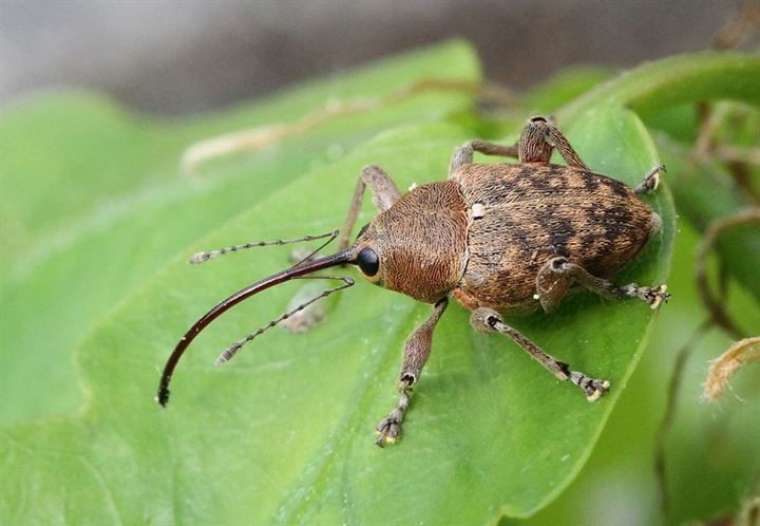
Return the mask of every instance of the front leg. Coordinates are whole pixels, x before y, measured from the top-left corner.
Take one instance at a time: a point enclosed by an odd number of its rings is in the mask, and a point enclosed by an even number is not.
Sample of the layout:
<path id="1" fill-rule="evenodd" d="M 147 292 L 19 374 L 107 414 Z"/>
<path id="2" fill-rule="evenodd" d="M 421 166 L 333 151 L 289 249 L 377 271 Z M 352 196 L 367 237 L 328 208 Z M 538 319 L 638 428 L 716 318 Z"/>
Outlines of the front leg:
<path id="1" fill-rule="evenodd" d="M 488 332 L 497 332 L 510 338 L 558 379 L 564 381 L 569 381 L 580 388 L 584 393 L 588 401 L 592 402 L 597 400 L 609 390 L 610 384 L 607 380 L 596 379 L 578 371 L 571 371 L 568 364 L 560 361 L 546 353 L 542 349 L 521 333 L 504 322 L 500 314 L 493 309 L 481 307 L 472 312 L 470 323 L 477 330 Z"/>
<path id="2" fill-rule="evenodd" d="M 339 249 L 343 250 L 349 247 L 351 233 L 361 208 L 364 192 L 368 186 L 373 195 L 373 202 L 380 213 L 392 206 L 400 197 L 400 193 L 393 180 L 378 166 L 370 165 L 363 169 L 356 186 L 345 222 L 340 231 L 338 238 Z"/>
<path id="3" fill-rule="evenodd" d="M 404 357 L 399 380 L 399 400 L 395 408 L 378 425 L 376 429 L 378 436 L 376 442 L 378 446 L 382 447 L 386 444 L 396 442 L 401 434 L 401 426 L 410 403 L 413 387 L 417 382 L 430 353 L 432 345 L 432 335 L 436 325 L 448 305 L 448 299 L 444 298 L 435 304 L 433 312 L 429 318 L 414 331 L 405 344 Z"/>

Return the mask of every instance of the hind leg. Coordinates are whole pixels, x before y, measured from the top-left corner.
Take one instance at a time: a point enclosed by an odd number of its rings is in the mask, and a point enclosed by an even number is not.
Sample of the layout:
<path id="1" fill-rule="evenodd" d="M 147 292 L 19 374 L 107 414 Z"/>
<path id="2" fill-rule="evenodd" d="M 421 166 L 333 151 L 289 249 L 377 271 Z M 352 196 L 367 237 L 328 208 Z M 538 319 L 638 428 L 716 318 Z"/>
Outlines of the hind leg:
<path id="1" fill-rule="evenodd" d="M 579 265 L 572 263 L 565 257 L 554 257 L 547 261 L 538 273 L 537 280 L 537 298 L 546 312 L 555 308 L 564 295 L 564 291 L 561 295 L 553 293 L 553 289 L 546 286 L 547 282 L 561 285 L 565 292 L 571 284 L 576 283 L 593 292 L 607 298 L 618 299 L 636 298 L 645 302 L 653 309 L 657 309 L 663 302 L 667 302 L 670 297 L 665 284 L 655 287 L 640 286 L 634 283 L 618 286 L 607 280 L 594 276 Z"/>
<path id="2" fill-rule="evenodd" d="M 659 165 L 651 170 L 644 178 L 634 190 L 638 195 L 643 195 L 651 193 L 657 190 L 660 182 L 660 175 L 666 172 L 665 165 Z"/>

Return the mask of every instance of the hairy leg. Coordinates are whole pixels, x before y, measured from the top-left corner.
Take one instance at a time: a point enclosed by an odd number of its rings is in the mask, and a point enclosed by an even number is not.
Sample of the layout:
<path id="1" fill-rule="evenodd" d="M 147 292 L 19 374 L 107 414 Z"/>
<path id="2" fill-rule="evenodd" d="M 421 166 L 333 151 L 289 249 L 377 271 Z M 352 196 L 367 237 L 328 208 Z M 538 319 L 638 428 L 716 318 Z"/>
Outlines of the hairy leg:
<path id="1" fill-rule="evenodd" d="M 556 257 L 547 261 L 538 273 L 537 280 L 537 290 L 538 298 L 544 310 L 548 312 L 554 309 L 560 300 L 545 283 L 553 283 L 551 284 L 562 283 L 566 289 L 571 283 L 576 283 L 593 292 L 610 299 L 621 299 L 636 298 L 645 302 L 653 309 L 657 309 L 663 302 L 667 302 L 671 295 L 667 293 L 667 286 L 663 284 L 656 287 L 640 286 L 634 283 L 618 286 L 607 280 L 594 276 L 579 265 L 572 263 L 565 257 Z"/>
<path id="2" fill-rule="evenodd" d="M 550 162 L 553 149 L 557 150 L 569 166 L 588 170 L 588 168 L 563 134 L 549 119 L 539 116 L 530 118 L 522 132 L 519 143 L 519 158 L 521 163 L 533 162 L 546 164 Z"/>
<path id="3" fill-rule="evenodd" d="M 449 173 L 449 179 L 451 179 L 456 171 L 463 166 L 472 163 L 474 152 L 478 152 L 485 155 L 518 158 L 518 144 L 510 146 L 502 145 L 481 140 L 473 140 L 455 149 L 455 150 L 450 162 Z"/>
<path id="4" fill-rule="evenodd" d="M 346 219 L 340 230 L 338 241 L 339 249 L 342 250 L 348 247 L 350 243 L 350 235 L 360 211 L 365 190 L 369 188 L 373 195 L 373 202 L 380 213 L 391 207 L 400 197 L 400 193 L 393 180 L 378 166 L 371 165 L 364 168 L 357 182 Z"/>
<path id="5" fill-rule="evenodd" d="M 456 149 L 451 160 L 449 170 L 449 178 L 451 179 L 458 169 L 465 165 L 473 163 L 474 151 L 488 155 L 518 158 L 521 163 L 536 163 L 549 164 L 554 148 L 560 153 L 569 166 L 588 170 L 588 168 L 563 134 L 554 124 L 544 117 L 537 116 L 531 118 L 523 129 L 518 143 L 510 146 L 501 145 L 481 140 L 473 140 Z"/>
<path id="6" fill-rule="evenodd" d="M 558 360 L 545 352 L 537 345 L 514 328 L 506 324 L 498 312 L 489 308 L 482 307 L 473 311 L 470 320 L 471 324 L 475 329 L 488 332 L 497 332 L 511 339 L 558 379 L 564 381 L 569 381 L 580 388 L 584 393 L 588 401 L 596 401 L 609 390 L 610 385 L 607 380 L 602 380 L 591 377 L 581 372 L 570 370 L 569 365 Z"/>
<path id="7" fill-rule="evenodd" d="M 399 382 L 399 400 L 393 410 L 378 425 L 376 429 L 378 436 L 376 442 L 381 447 L 388 443 L 394 443 L 400 436 L 402 423 L 410 403 L 413 387 L 417 382 L 430 353 L 432 344 L 432 335 L 436 325 L 448 305 L 448 299 L 444 298 L 435 304 L 433 312 L 428 319 L 415 330 L 405 344 L 404 355 Z"/>

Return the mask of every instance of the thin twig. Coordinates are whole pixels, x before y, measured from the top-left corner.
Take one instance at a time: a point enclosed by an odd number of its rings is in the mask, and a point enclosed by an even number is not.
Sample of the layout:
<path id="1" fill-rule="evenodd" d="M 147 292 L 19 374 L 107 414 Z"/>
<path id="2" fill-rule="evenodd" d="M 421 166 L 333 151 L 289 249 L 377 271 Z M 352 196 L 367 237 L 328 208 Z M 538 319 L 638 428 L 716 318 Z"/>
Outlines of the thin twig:
<path id="1" fill-rule="evenodd" d="M 745 0 L 742 6 L 736 14 L 727 22 L 722 27 L 714 36 L 712 40 L 712 45 L 713 49 L 726 50 L 737 48 L 760 28 L 760 3 L 756 0 Z"/>
<path id="2" fill-rule="evenodd" d="M 699 246 L 696 261 L 696 276 L 697 288 L 701 299 L 710 314 L 712 321 L 738 340 L 744 337 L 744 335 L 727 313 L 720 299 L 715 297 L 709 285 L 707 277 L 707 258 L 719 236 L 727 230 L 742 225 L 753 222 L 760 221 L 760 208 L 749 208 L 734 215 L 718 219 L 709 225 Z"/>
<path id="3" fill-rule="evenodd" d="M 704 335 L 713 325 L 712 319 L 708 318 L 701 323 L 695 330 L 684 345 L 678 351 L 668 387 L 665 411 L 659 427 L 655 436 L 655 448 L 654 468 L 660 499 L 660 506 L 663 516 L 667 519 L 670 513 L 670 497 L 667 485 L 667 477 L 665 455 L 667 438 L 673 425 L 677 408 L 680 388 L 686 365 L 694 349 Z"/>
<path id="4" fill-rule="evenodd" d="M 360 98 L 342 101 L 338 100 L 329 102 L 324 106 L 308 113 L 295 122 L 271 124 L 218 136 L 198 142 L 188 147 L 182 155 L 181 166 L 183 173 L 190 174 L 205 162 L 228 154 L 246 151 L 256 151 L 275 144 L 289 137 L 303 134 L 319 125 L 336 118 L 372 110 L 400 102 L 426 92 L 447 91 L 459 92 L 481 97 L 506 106 L 516 105 L 516 98 L 508 89 L 495 84 L 451 79 L 443 79 L 427 78 L 408 84 L 385 96 L 373 98 Z"/>

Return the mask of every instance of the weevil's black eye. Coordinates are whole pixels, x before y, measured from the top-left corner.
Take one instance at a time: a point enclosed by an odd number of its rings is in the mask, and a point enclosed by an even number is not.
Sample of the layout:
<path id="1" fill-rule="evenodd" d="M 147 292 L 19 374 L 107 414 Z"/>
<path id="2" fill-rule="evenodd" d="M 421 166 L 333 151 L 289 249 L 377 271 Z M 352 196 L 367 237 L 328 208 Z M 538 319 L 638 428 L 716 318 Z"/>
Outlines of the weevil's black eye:
<path id="1" fill-rule="evenodd" d="M 364 274 L 370 277 L 376 275 L 379 269 L 379 259 L 375 251 L 368 247 L 366 247 L 359 252 L 356 259 L 356 263 Z"/>

